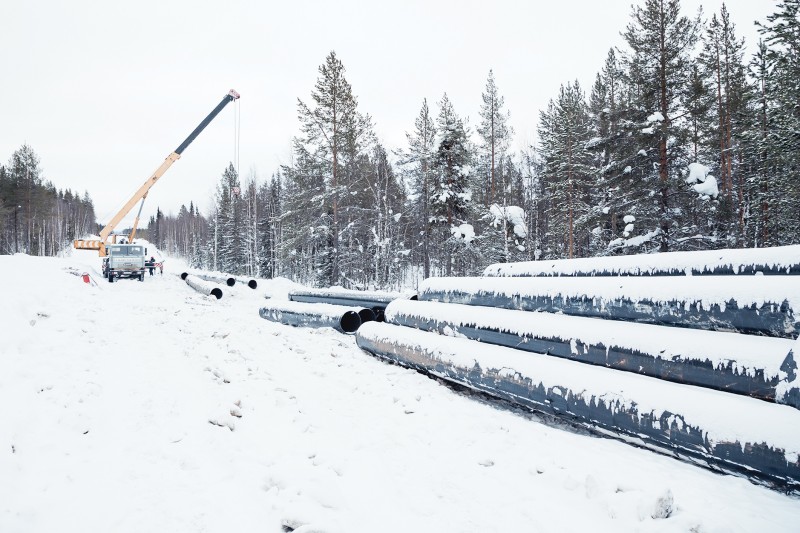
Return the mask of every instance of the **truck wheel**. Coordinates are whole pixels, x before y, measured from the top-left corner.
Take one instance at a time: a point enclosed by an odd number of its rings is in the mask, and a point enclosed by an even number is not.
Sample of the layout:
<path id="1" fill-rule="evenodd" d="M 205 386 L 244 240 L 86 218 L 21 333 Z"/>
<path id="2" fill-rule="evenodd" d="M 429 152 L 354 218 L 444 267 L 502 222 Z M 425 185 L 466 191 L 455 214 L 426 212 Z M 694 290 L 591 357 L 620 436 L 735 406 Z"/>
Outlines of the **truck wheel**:
<path id="1" fill-rule="evenodd" d="M 139 281 L 142 282 L 143 282 L 144 278 L 144 274 L 143 273 L 139 275 Z"/>

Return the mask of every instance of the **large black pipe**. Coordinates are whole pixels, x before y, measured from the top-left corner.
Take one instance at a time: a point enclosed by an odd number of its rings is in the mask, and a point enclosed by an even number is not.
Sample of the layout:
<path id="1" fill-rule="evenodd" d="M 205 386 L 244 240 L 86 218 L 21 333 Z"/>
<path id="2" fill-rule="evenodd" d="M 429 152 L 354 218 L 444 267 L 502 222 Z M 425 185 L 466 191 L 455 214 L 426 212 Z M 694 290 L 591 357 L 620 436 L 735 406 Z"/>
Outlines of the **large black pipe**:
<path id="1" fill-rule="evenodd" d="M 315 303 L 322 303 L 355 307 L 361 307 L 371 309 L 375 316 L 372 320 L 383 321 L 383 311 L 389 303 L 397 299 L 409 298 L 399 293 L 385 293 L 336 289 L 311 289 L 309 290 L 296 290 L 289 293 L 289 299 L 296 302 Z"/>
<path id="2" fill-rule="evenodd" d="M 219 276 L 210 274 L 198 273 L 194 275 L 207 281 L 216 283 L 225 284 L 229 287 L 235 286 L 236 281 L 234 277 Z"/>
<path id="3" fill-rule="evenodd" d="M 231 287 L 234 283 L 238 283 L 246 285 L 252 289 L 256 289 L 258 285 L 256 279 L 237 277 L 239 276 L 235 276 L 228 279 L 232 280 Z"/>
<path id="4" fill-rule="evenodd" d="M 259 315 L 264 319 L 288 325 L 310 327 L 331 327 L 343 333 L 353 333 L 362 325 L 361 311 L 370 311 L 370 313 L 364 313 L 364 318 L 369 318 L 372 312 L 367 309 L 355 309 L 351 307 L 338 306 L 323 304 L 314 304 L 286 301 L 270 300 L 267 304 L 260 308 Z"/>
<path id="5" fill-rule="evenodd" d="M 770 248 L 732 249 L 600 257 L 493 264 L 484 269 L 484 276 L 519 277 L 542 276 L 659 276 L 684 275 L 750 275 L 754 274 L 775 275 L 800 275 L 800 244 Z"/>
<path id="6" fill-rule="evenodd" d="M 764 337 L 744 336 L 733 333 L 691 330 L 676 333 L 674 329 L 646 324 L 635 324 L 545 313 L 530 313 L 503 309 L 479 310 L 469 306 L 431 302 L 414 302 L 397 300 L 386 308 L 386 322 L 474 340 L 640 374 L 675 382 L 746 395 L 764 400 L 785 403 L 800 410 L 800 382 L 795 371 L 797 367 L 792 351 L 793 340 Z"/>
<path id="7" fill-rule="evenodd" d="M 358 346 L 376 356 L 470 388 L 533 410 L 554 415 L 639 445 L 654 447 L 671 455 L 686 458 L 763 481 L 787 490 L 800 490 L 800 411 L 788 407 L 706 389 L 677 384 L 624 372 L 493 346 L 482 345 L 470 340 L 454 338 L 392 325 L 372 322 L 364 325 L 355 335 Z"/>
<path id="8" fill-rule="evenodd" d="M 598 278 L 429 278 L 421 284 L 419 297 L 420 301 L 434 301 L 529 311 L 536 311 L 718 331 L 727 331 L 795 339 L 800 328 L 800 316 L 796 315 L 795 308 L 800 307 L 800 276 L 739 276 L 732 277 L 684 277 L 638 278 L 634 277 Z"/>
<path id="9" fill-rule="evenodd" d="M 188 285 L 198 292 L 208 295 L 213 296 L 217 299 L 222 299 L 223 293 L 221 289 L 201 278 L 196 276 L 190 275 L 183 276 L 183 273 L 181 277 L 182 277 Z"/>

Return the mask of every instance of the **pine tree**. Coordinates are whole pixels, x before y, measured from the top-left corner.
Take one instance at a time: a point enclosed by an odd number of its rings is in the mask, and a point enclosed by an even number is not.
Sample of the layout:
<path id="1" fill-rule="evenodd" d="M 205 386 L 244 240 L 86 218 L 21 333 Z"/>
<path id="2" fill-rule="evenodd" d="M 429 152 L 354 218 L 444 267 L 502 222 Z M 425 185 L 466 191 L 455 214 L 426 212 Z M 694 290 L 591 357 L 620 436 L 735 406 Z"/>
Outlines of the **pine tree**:
<path id="1" fill-rule="evenodd" d="M 708 136 L 713 139 L 712 145 L 716 147 L 722 204 L 722 225 L 726 227 L 737 221 L 730 245 L 740 242 L 744 230 L 744 182 L 742 174 L 737 168 L 741 155 L 738 151 L 744 120 L 746 116 L 745 107 L 748 96 L 743 59 L 744 41 L 736 37 L 735 30 L 726 7 L 723 3 L 719 17 L 713 15 L 706 32 L 701 60 L 710 84 L 714 90 L 714 120 L 710 122 Z"/>
<path id="2" fill-rule="evenodd" d="M 623 35 L 631 50 L 631 55 L 628 59 L 628 70 L 637 105 L 641 111 L 650 112 L 652 126 L 645 128 L 646 134 L 651 134 L 656 142 L 657 159 L 658 201 L 653 215 L 657 216 L 660 233 L 660 252 L 668 251 L 674 243 L 675 236 L 671 232 L 676 229 L 678 210 L 674 209 L 672 196 L 681 184 L 678 163 L 682 146 L 668 143 L 670 139 L 683 136 L 679 117 L 683 116 L 681 101 L 682 91 L 689 85 L 691 60 L 690 53 L 698 38 L 699 16 L 694 21 L 680 15 L 680 0 L 645 0 L 642 6 L 633 6 L 632 20 Z"/>
<path id="3" fill-rule="evenodd" d="M 343 240 L 340 232 L 347 227 L 347 209 L 352 200 L 346 193 L 352 189 L 357 177 L 358 158 L 370 148 L 372 139 L 371 121 L 368 116 L 360 114 L 357 109 L 357 101 L 345 76 L 345 67 L 332 51 L 318 70 L 320 74 L 311 95 L 314 105 L 313 109 L 298 99 L 299 115 L 303 137 L 298 140 L 314 159 L 320 162 L 320 169 L 326 185 L 324 207 L 327 220 L 326 238 L 319 243 L 323 250 L 315 256 L 323 261 L 317 270 L 322 274 L 320 281 L 325 284 L 347 283 L 341 268 Z"/>
<path id="4" fill-rule="evenodd" d="M 512 131 L 508 124 L 509 114 L 503 112 L 504 98 L 500 96 L 496 86 L 492 70 L 490 70 L 488 76 L 480 110 L 481 122 L 477 129 L 481 142 L 481 171 L 486 177 L 485 186 L 481 188 L 480 193 L 484 204 L 487 208 L 498 201 L 496 197 L 496 190 L 498 182 L 502 181 L 502 177 L 497 176 L 498 172 L 503 168 L 496 163 L 502 160 L 510 142 Z"/>

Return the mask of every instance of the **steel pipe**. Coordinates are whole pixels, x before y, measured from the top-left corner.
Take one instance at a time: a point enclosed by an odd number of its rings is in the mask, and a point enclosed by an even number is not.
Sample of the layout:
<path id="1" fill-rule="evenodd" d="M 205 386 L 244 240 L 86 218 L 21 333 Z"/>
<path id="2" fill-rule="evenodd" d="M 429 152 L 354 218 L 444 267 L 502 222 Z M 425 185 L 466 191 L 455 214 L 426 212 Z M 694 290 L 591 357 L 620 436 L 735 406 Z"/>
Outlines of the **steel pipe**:
<path id="1" fill-rule="evenodd" d="M 256 280 L 254 279 L 238 277 L 238 276 L 219 275 L 211 273 L 198 272 L 191 274 L 207 281 L 226 285 L 231 287 L 238 283 L 246 285 L 252 289 L 256 289 L 258 285 Z"/>
<path id="2" fill-rule="evenodd" d="M 454 338 L 394 325 L 373 322 L 363 325 L 355 335 L 358 346 L 376 356 L 467 387 L 530 409 L 558 416 L 632 443 L 653 448 L 696 462 L 702 462 L 729 472 L 735 472 L 791 490 L 800 490 L 800 410 L 732 394 L 668 382 L 634 374 L 496 346 L 489 346 L 466 339 Z"/>
<path id="3" fill-rule="evenodd" d="M 362 324 L 362 315 L 369 319 L 371 315 L 371 310 L 320 303 L 303 303 L 299 302 L 270 300 L 267 304 L 260 308 L 259 314 L 262 318 L 287 325 L 311 327 L 331 327 L 343 333 L 354 333 Z M 369 313 L 360 313 L 367 310 Z"/>
<path id="4" fill-rule="evenodd" d="M 289 293 L 289 299 L 296 302 L 315 303 L 322 303 L 367 308 L 372 310 L 374 314 L 373 320 L 383 321 L 383 311 L 389 303 L 397 299 L 405 299 L 411 296 L 398 293 L 391 293 L 372 291 L 360 291 L 341 289 L 310 289 L 308 290 L 296 290 Z"/>
<path id="5" fill-rule="evenodd" d="M 800 380 L 794 370 L 797 366 L 792 350 L 794 340 L 744 335 L 734 333 L 692 330 L 677 331 L 667 327 L 545 313 L 532 313 L 503 309 L 481 309 L 470 306 L 432 302 L 414 302 L 397 300 L 386 307 L 386 321 L 390 323 L 522 350 L 640 374 L 676 382 L 746 395 L 764 400 L 788 404 L 800 410 Z"/>
<path id="6" fill-rule="evenodd" d="M 744 276 L 735 278 L 720 276 L 691 277 L 604 277 L 582 278 L 573 277 L 487 278 L 429 278 L 421 283 L 419 297 L 420 301 L 434 301 L 529 311 L 536 311 L 718 331 L 727 331 L 795 339 L 800 329 L 800 319 L 795 310 L 800 309 L 800 276 Z"/>
<path id="7" fill-rule="evenodd" d="M 666 253 L 535 261 L 511 263 L 499 263 L 488 266 L 484 271 L 483 276 L 518 277 L 545 276 L 656 276 L 683 275 L 750 275 L 754 274 L 775 275 L 800 275 L 800 245 L 746 249 L 732 249 Z"/>
<path id="8" fill-rule="evenodd" d="M 234 277 L 219 276 L 210 274 L 198 273 L 194 275 L 202 279 L 207 281 L 221 284 L 225 284 L 229 287 L 235 286 L 236 282 Z"/>
<path id="9" fill-rule="evenodd" d="M 185 273 L 180 276 L 185 280 L 185 282 L 196 291 L 208 295 L 213 296 L 217 299 L 222 299 L 223 293 L 220 288 L 197 276 L 191 275 Z"/>

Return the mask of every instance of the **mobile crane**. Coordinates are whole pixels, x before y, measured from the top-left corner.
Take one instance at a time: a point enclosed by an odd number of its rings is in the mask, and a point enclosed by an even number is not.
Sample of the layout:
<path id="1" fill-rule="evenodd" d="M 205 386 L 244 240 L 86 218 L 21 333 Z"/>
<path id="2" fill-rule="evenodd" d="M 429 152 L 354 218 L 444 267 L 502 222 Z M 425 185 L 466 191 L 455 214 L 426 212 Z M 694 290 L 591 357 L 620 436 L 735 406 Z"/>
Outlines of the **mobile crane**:
<path id="1" fill-rule="evenodd" d="M 176 150 L 169 154 L 165 160 L 133 195 L 102 230 L 98 240 L 74 240 L 75 249 L 85 249 L 98 250 L 99 256 L 104 258 L 103 265 L 103 275 L 112 283 L 116 277 L 137 278 L 143 282 L 145 267 L 144 262 L 146 251 L 141 245 L 133 245 L 133 242 L 144 202 L 149 191 L 174 162 L 178 160 L 183 152 L 207 126 L 222 110 L 227 104 L 241 98 L 235 90 L 231 89 L 221 101 L 179 146 Z M 116 244 L 116 235 L 112 235 L 114 228 L 130 211 L 137 202 L 141 203 L 130 234 L 127 239 L 127 244 Z M 107 242 L 111 235 L 111 243 Z"/>

